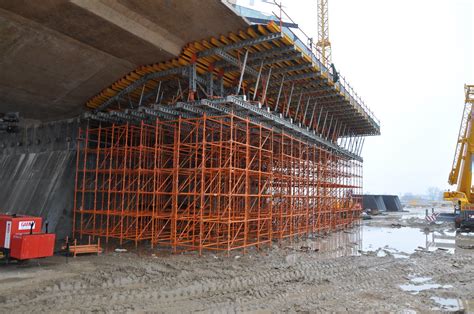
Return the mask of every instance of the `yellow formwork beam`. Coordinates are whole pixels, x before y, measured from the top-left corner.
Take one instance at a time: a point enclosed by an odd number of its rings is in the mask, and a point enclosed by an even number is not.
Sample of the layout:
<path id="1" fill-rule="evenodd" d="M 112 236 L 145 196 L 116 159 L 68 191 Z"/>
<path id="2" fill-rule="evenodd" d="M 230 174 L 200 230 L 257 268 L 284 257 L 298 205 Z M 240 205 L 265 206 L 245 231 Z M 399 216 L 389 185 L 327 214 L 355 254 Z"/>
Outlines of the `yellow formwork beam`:
<path id="1" fill-rule="evenodd" d="M 164 62 L 142 66 L 120 79 L 88 101 L 86 105 L 91 108 L 96 108 L 106 101 L 137 80 L 150 73 L 157 72 L 189 65 L 196 60 L 196 69 L 199 74 L 203 74 L 207 72 L 215 62 L 221 60 L 219 56 L 213 55 L 202 57 L 196 59 L 196 55 L 201 52 L 211 49 L 216 48 L 254 38 L 280 32 L 280 28 L 275 22 L 271 22 L 267 25 L 259 25 L 225 35 L 215 36 L 204 40 L 192 42 L 188 44 L 184 47 L 180 56 L 171 60 Z M 273 64 L 272 67 L 280 69 L 306 63 L 312 63 L 311 57 L 306 54 L 289 36 L 283 34 L 282 38 L 267 42 L 260 43 L 244 48 L 236 49 L 227 53 L 241 61 L 246 50 L 252 53 L 262 52 L 270 50 L 275 47 L 294 46 L 298 52 L 302 53 L 303 57 L 296 57 L 292 60 L 286 60 Z M 223 77 L 225 86 L 230 86 L 235 83 L 239 76 L 239 70 L 225 73 Z M 320 70 L 317 66 L 313 65 L 313 67 L 306 70 L 293 71 L 292 73 L 300 74 L 312 71 L 316 72 Z M 156 80 L 145 85 L 145 89 L 148 91 L 158 84 Z M 133 97 L 140 97 L 142 87 L 130 93 Z M 242 83 L 244 89 L 247 89 L 248 82 L 244 79 Z M 220 69 L 213 69 L 214 73 L 219 73 Z M 322 73 L 323 77 L 328 79 L 327 73 Z M 274 101 L 267 99 L 271 103 Z"/>

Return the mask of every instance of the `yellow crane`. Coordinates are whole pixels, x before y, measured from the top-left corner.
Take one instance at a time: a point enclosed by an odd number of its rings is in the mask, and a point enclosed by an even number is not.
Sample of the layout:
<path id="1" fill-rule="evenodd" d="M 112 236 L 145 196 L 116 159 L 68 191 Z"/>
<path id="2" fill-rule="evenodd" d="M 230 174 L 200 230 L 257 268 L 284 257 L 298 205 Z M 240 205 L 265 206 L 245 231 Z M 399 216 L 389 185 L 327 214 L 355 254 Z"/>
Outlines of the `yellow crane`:
<path id="1" fill-rule="evenodd" d="M 474 98 L 474 85 L 465 85 L 465 104 L 459 131 L 458 139 L 451 171 L 449 175 L 448 182 L 451 186 L 457 184 L 456 190 L 444 192 L 444 199 L 453 202 L 456 210 L 459 214 L 456 218 L 456 227 L 474 227 L 474 190 L 472 184 L 472 172 L 474 160 L 474 128 L 473 124 L 474 114 L 473 110 Z"/>
<path id="2" fill-rule="evenodd" d="M 317 0 L 318 22 L 318 38 L 317 47 L 319 47 L 321 51 L 323 62 L 328 68 L 332 62 L 331 49 L 331 44 L 329 38 L 328 10 L 328 0 Z"/>

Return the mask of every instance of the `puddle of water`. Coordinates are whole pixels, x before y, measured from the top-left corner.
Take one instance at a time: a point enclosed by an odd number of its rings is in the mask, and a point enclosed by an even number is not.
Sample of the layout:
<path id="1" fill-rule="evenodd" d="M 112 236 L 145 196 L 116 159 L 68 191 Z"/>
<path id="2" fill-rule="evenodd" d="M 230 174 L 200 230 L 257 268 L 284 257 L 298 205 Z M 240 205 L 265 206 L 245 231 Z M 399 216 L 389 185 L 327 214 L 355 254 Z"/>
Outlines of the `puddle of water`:
<path id="1" fill-rule="evenodd" d="M 430 281 L 433 279 L 430 277 L 425 277 L 415 276 L 411 275 L 410 277 L 409 275 L 410 281 L 410 283 L 398 286 L 402 289 L 402 290 L 410 293 L 415 295 L 422 291 L 441 288 L 448 289 L 454 287 L 451 285 L 441 285 Z"/>
<path id="2" fill-rule="evenodd" d="M 440 306 L 442 310 L 455 311 L 460 311 L 463 307 L 462 308 L 462 303 L 460 300 L 453 298 L 443 298 L 434 296 L 430 298 Z"/>
<path id="3" fill-rule="evenodd" d="M 391 254 L 398 258 L 405 258 L 416 251 L 432 251 L 441 250 L 453 254 L 461 247 L 471 247 L 474 243 L 474 233 L 456 233 L 455 231 L 429 232 L 427 233 L 418 228 L 408 227 L 395 228 L 387 227 L 381 227 L 362 225 L 362 251 L 375 251 L 379 254 L 378 250 L 382 250 Z M 381 254 L 380 256 L 386 256 Z"/>
<path id="4" fill-rule="evenodd" d="M 332 258 L 344 256 L 352 256 L 359 255 L 359 251 L 361 246 L 361 226 L 357 226 L 351 229 L 343 231 L 334 232 L 327 235 L 308 239 L 296 242 L 286 246 L 287 248 L 291 248 L 295 251 L 306 252 L 317 252 L 314 257 L 321 258 Z"/>
<path id="5" fill-rule="evenodd" d="M 393 257 L 397 258 L 401 258 L 408 259 L 409 257 L 409 255 L 399 254 L 396 253 L 391 255 L 393 255 Z"/>
<path id="6" fill-rule="evenodd" d="M 381 257 L 389 255 L 399 258 L 409 258 L 410 254 L 419 251 L 432 251 L 441 250 L 448 253 L 455 254 L 461 243 L 465 248 L 474 244 L 474 233 L 457 233 L 449 228 L 446 230 L 430 232 L 426 232 L 418 227 L 404 227 L 398 228 L 374 226 L 369 224 L 362 224 L 351 229 L 346 230 L 300 240 L 295 242 L 291 241 L 285 246 L 299 252 L 316 252 L 319 254 L 313 254 L 318 258 L 323 258 L 360 255 L 363 252 L 371 252 L 375 255 Z M 424 214 L 424 210 L 414 212 L 404 213 L 412 216 Z M 401 212 L 396 214 L 401 217 Z"/>
<path id="7" fill-rule="evenodd" d="M 426 235 L 417 228 L 404 227 L 400 228 L 377 227 L 367 226 L 363 226 L 363 230 L 362 251 L 374 251 L 381 248 L 386 249 L 395 253 L 399 253 L 401 252 L 409 254 L 414 253 L 417 248 L 420 247 L 425 248 L 427 242 Z"/>
<path id="8" fill-rule="evenodd" d="M 412 283 L 419 284 L 427 282 L 433 279 L 430 277 L 413 277 L 415 278 L 411 278 L 410 280 Z"/>
<path id="9" fill-rule="evenodd" d="M 434 289 L 444 288 L 445 289 L 452 288 L 452 286 L 450 285 L 442 285 L 434 283 L 424 283 L 422 284 L 410 284 L 400 285 L 400 287 L 403 291 L 410 292 L 410 293 L 415 295 L 422 291 Z"/>

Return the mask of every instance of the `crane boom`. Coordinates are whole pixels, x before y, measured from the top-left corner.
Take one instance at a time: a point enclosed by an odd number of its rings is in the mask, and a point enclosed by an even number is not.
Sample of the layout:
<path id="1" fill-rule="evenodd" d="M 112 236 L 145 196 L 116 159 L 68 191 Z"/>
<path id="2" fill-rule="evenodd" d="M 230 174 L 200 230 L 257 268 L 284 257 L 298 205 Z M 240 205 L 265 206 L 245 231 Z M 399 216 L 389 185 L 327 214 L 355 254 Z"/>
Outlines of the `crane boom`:
<path id="1" fill-rule="evenodd" d="M 454 157 L 451 171 L 449 175 L 448 182 L 451 185 L 457 184 L 460 170 L 461 166 L 462 156 L 461 156 L 464 151 L 467 140 L 467 134 L 468 130 L 469 122 L 472 112 L 472 102 L 468 101 L 468 94 L 470 89 L 469 85 L 465 87 L 466 93 L 466 100 L 463 113 L 459 130 L 458 138 Z"/>
<path id="2" fill-rule="evenodd" d="M 332 63 L 331 48 L 331 44 L 329 38 L 328 10 L 328 0 L 317 0 L 318 20 L 318 38 L 317 47 L 321 49 L 323 63 L 328 67 Z"/>

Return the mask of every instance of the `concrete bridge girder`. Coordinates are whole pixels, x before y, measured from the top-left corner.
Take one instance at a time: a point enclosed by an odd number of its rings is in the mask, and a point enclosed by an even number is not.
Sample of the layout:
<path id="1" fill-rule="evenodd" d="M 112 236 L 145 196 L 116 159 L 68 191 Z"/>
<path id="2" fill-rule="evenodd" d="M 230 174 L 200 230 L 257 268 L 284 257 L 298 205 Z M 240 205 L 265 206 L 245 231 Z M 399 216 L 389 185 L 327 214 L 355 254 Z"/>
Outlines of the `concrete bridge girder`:
<path id="1" fill-rule="evenodd" d="M 154 1 L 110 0 L 87 1 L 83 0 L 49 0 L 33 2 L 25 0 L 12 1 L 0 0 L 0 34 L 0 112 L 19 111 L 23 117 L 40 120 L 53 120 L 75 116 L 84 110 L 85 102 L 104 88 L 141 65 L 167 60 L 178 55 L 187 42 L 213 36 L 247 26 L 246 20 L 236 15 L 224 2 L 209 0 L 196 0 L 178 1 L 158 0 Z"/>

